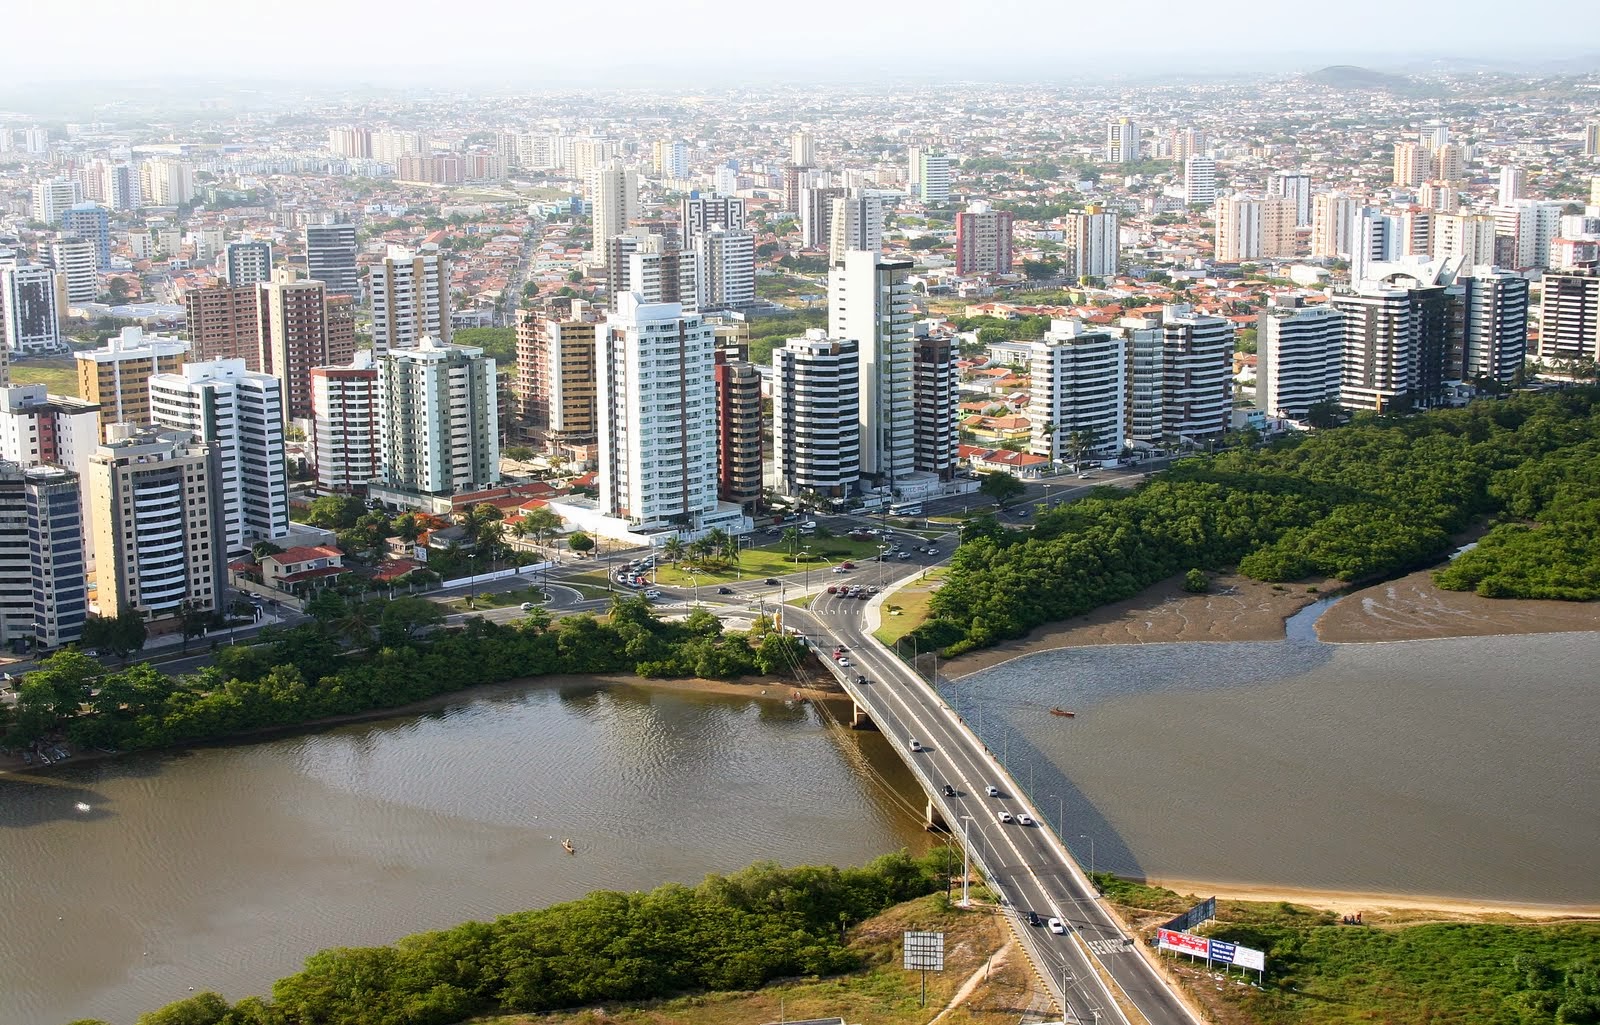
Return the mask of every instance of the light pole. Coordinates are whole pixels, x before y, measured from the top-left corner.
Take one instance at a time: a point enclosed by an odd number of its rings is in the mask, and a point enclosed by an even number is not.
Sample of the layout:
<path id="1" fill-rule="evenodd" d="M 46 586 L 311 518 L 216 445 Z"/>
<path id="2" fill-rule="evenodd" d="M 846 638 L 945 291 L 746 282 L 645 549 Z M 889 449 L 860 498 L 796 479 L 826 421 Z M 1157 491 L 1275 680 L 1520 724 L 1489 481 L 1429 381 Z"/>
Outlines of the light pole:
<path id="1" fill-rule="evenodd" d="M 1079 833 L 1079 838 L 1089 839 L 1091 847 L 1091 880 L 1095 873 L 1095 844 L 1093 835 Z"/>
<path id="2" fill-rule="evenodd" d="M 1064 826 L 1063 803 L 1062 799 L 1060 795 L 1045 795 L 1046 799 L 1053 797 L 1058 801 L 1058 815 L 1056 829 L 1058 836 L 1064 835 Z"/>
<path id="3" fill-rule="evenodd" d="M 964 908 L 970 908 L 969 891 L 970 867 L 970 835 L 969 824 L 972 820 L 972 816 L 964 815 L 960 817 L 963 821 L 963 892 L 960 906 Z"/>
<path id="4" fill-rule="evenodd" d="M 811 547 L 809 544 L 801 547 L 805 563 L 804 586 L 807 591 L 809 591 L 809 562 Z"/>

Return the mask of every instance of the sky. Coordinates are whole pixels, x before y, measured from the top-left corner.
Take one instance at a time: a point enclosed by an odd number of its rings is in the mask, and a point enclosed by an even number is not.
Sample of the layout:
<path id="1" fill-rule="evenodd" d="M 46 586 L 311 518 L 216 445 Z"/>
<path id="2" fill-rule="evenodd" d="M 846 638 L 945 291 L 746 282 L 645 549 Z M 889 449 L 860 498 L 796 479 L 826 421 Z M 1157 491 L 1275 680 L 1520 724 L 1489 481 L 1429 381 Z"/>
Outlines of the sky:
<path id="1" fill-rule="evenodd" d="M 387 81 L 464 79 L 578 85 L 680 76 L 683 82 L 803 80 L 808 68 L 861 80 L 902 75 L 964 79 L 1032 77 L 1062 79 L 1118 73 L 1140 78 L 1163 70 L 1227 72 L 1310 70 L 1335 62 L 1399 70 L 1435 56 L 1504 60 L 1600 56 L 1600 19 L 1592 16 L 1591 0 L 1455 0 L 1438 9 L 1410 7 L 1387 0 L 1343 0 L 1317 5 L 1204 4 L 1186 0 L 924 0 L 897 3 L 826 0 L 781 3 L 720 0 L 608 0 L 603 3 L 553 3 L 549 0 L 324 0 L 318 3 L 220 3 L 202 0 L 4 0 L 7 77 L 59 81 L 234 75 L 256 79 L 375 80 Z M 16 45 L 26 39 L 53 40 L 51 46 Z"/>

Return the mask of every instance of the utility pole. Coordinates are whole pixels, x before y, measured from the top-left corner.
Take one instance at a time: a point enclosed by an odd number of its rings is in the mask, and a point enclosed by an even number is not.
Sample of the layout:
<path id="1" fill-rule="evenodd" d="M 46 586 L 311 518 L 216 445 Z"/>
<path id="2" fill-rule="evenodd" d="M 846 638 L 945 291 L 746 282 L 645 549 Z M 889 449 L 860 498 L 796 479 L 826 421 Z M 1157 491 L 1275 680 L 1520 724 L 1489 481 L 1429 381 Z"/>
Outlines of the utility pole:
<path id="1" fill-rule="evenodd" d="M 963 893 L 961 904 L 963 908 L 970 908 L 969 891 L 970 867 L 970 823 L 973 817 L 962 815 L 963 823 Z"/>

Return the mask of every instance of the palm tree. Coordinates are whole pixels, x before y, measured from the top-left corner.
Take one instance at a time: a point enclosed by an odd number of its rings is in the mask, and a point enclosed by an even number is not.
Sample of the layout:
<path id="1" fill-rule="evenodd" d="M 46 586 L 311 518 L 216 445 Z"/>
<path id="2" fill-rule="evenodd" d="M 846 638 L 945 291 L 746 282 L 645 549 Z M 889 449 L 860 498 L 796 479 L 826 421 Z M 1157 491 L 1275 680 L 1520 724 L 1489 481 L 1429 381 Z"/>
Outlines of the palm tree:
<path id="1" fill-rule="evenodd" d="M 1073 468 L 1075 472 L 1081 469 L 1081 463 L 1084 453 L 1092 449 L 1095 443 L 1095 432 L 1093 428 L 1085 428 L 1086 429 L 1072 431 L 1069 435 L 1067 441 L 1069 450 L 1072 455 Z"/>
<path id="2" fill-rule="evenodd" d="M 673 536 L 662 547 L 662 555 L 673 563 L 681 561 L 685 553 L 685 545 L 680 536 Z"/>
<path id="3" fill-rule="evenodd" d="M 785 528 L 781 539 L 791 547 L 791 556 L 795 556 L 798 550 L 801 535 L 798 529 L 794 527 Z"/>
<path id="4" fill-rule="evenodd" d="M 359 647 L 369 645 L 372 639 L 372 631 L 378 620 L 377 602 L 353 600 L 347 604 L 342 617 L 337 624 L 338 631 L 354 645 Z"/>
<path id="5" fill-rule="evenodd" d="M 724 533 L 720 545 L 720 554 L 731 563 L 739 562 L 740 546 L 739 538 L 735 535 Z"/>

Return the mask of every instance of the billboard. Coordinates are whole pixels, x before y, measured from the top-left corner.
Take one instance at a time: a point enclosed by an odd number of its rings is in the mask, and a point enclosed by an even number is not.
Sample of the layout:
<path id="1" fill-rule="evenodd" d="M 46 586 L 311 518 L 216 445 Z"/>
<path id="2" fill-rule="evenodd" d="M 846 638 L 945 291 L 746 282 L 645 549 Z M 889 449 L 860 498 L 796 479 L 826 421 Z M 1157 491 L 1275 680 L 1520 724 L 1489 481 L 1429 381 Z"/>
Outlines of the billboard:
<path id="1" fill-rule="evenodd" d="M 1159 928 L 1158 933 L 1158 944 L 1160 948 L 1207 959 L 1212 962 L 1264 971 L 1264 952 L 1221 940 L 1197 936 L 1167 928 Z"/>
<path id="2" fill-rule="evenodd" d="M 905 931 L 903 935 L 904 948 L 903 955 L 904 970 L 944 971 L 944 932 L 927 932 Z"/>
<path id="3" fill-rule="evenodd" d="M 1160 948 L 1187 954 L 1198 957 L 1208 957 L 1210 952 L 1210 941 L 1205 938 L 1161 927 L 1158 931 L 1158 943 Z"/>
<path id="4" fill-rule="evenodd" d="M 1264 952 L 1240 946 L 1235 948 L 1233 964 L 1239 967 L 1252 969 L 1264 973 Z"/>
<path id="5" fill-rule="evenodd" d="M 1212 897 L 1200 903 L 1166 923 L 1164 928 L 1177 932 L 1186 932 L 1207 921 L 1216 918 L 1216 898 Z"/>

